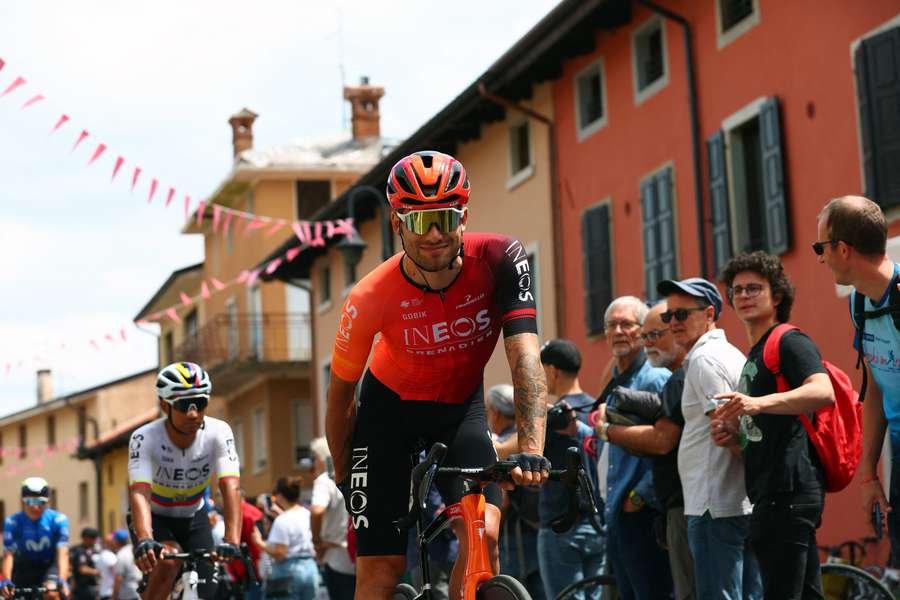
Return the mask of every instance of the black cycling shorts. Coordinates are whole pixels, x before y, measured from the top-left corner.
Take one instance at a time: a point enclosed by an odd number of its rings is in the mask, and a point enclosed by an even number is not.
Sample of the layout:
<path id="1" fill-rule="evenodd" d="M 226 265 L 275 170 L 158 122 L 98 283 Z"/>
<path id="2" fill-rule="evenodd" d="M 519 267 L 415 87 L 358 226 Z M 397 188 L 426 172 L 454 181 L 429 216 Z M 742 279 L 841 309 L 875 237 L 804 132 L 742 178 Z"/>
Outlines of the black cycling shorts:
<path id="1" fill-rule="evenodd" d="M 408 535 L 394 528 L 393 522 L 409 513 L 412 456 L 439 441 L 449 448 L 442 465 L 458 467 L 486 467 L 498 460 L 487 425 L 482 387 L 463 404 L 445 404 L 429 401 L 405 401 L 368 371 L 361 382 L 360 399 L 352 441 L 352 452 L 349 477 L 341 485 L 357 536 L 357 554 L 361 556 L 406 555 Z M 450 505 L 459 501 L 463 491 L 463 482 L 456 477 L 437 477 L 435 484 L 445 504 Z M 502 503 L 499 486 L 491 485 L 485 489 L 487 501 L 499 507 Z"/>
<path id="2" fill-rule="evenodd" d="M 14 585 L 19 588 L 29 588 L 45 586 L 48 581 L 58 581 L 58 568 L 55 560 L 48 562 L 34 562 L 28 559 L 23 555 L 16 554 L 14 557 L 12 578 L 11 579 Z"/>

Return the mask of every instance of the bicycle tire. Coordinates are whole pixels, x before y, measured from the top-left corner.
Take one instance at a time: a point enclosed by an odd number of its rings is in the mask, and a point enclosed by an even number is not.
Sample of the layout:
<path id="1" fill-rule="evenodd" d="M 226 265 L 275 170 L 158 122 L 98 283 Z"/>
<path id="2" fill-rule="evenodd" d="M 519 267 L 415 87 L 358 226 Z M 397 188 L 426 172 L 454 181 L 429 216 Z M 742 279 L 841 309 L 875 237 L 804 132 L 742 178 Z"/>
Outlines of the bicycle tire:
<path id="1" fill-rule="evenodd" d="M 893 600 L 894 596 L 883 583 L 864 570 L 850 565 L 838 564 L 823 564 L 821 568 L 825 598 L 839 598 L 843 600 Z"/>
<path id="2" fill-rule="evenodd" d="M 476 600 L 532 600 L 530 595 L 522 583 L 516 579 L 508 575 L 499 574 L 494 576 L 481 584 L 476 591 Z"/>
<path id="3" fill-rule="evenodd" d="M 605 588 L 615 588 L 615 580 L 613 576 L 605 575 L 599 575 L 597 576 L 589 577 L 573 583 L 564 589 L 558 594 L 554 600 L 574 600 L 579 597 L 591 599 L 593 596 L 584 595 L 580 596 L 577 595 L 597 591 L 602 593 Z"/>
<path id="4" fill-rule="evenodd" d="M 393 600 L 415 600 L 418 596 L 418 594 L 414 587 L 406 583 L 402 583 L 397 585 L 394 592 Z"/>

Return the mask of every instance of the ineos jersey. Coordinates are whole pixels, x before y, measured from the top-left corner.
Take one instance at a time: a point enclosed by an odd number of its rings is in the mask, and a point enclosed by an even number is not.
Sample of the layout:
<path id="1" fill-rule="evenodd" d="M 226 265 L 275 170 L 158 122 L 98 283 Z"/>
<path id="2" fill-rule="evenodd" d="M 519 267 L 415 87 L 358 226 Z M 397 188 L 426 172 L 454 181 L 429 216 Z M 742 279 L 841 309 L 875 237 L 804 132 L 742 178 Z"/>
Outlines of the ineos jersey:
<path id="1" fill-rule="evenodd" d="M 449 287 L 438 292 L 425 288 L 411 279 L 402 269 L 402 252 L 382 263 L 355 286 L 344 304 L 334 346 L 331 368 L 335 375 L 347 381 L 356 381 L 362 376 L 375 334 L 380 333 L 369 368 L 375 377 L 404 400 L 419 400 L 453 404 L 463 403 L 482 385 L 484 368 L 494 349 L 502 326 L 505 337 L 525 332 L 536 333 L 536 312 L 527 253 L 519 241 L 502 235 L 467 233 L 464 237 L 464 255 L 460 274 Z"/>
<path id="2" fill-rule="evenodd" d="M 166 418 L 158 419 L 139 428 L 132 434 L 129 449 L 129 486 L 145 485 L 151 488 L 151 509 L 154 514 L 171 517 L 190 518 L 203 506 L 205 491 L 213 481 L 214 474 L 220 479 L 240 476 L 239 459 L 235 450 L 233 433 L 226 422 L 206 416 L 203 427 L 198 430 L 193 444 L 187 449 L 178 448 L 170 439 L 165 428 Z"/>

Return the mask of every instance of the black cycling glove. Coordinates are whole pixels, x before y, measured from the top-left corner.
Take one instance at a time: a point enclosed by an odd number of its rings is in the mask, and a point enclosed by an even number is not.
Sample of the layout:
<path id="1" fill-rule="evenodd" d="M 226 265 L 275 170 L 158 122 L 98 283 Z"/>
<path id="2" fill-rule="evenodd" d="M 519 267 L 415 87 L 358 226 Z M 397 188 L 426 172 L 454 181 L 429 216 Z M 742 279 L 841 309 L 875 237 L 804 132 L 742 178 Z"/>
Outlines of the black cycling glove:
<path id="1" fill-rule="evenodd" d="M 133 553 L 135 558 L 138 559 L 148 554 L 153 553 L 158 559 L 161 558 L 162 552 L 164 548 L 162 544 L 152 539 L 143 539 L 138 542 L 134 549 Z"/>
<path id="2" fill-rule="evenodd" d="M 523 472 L 529 471 L 533 472 L 550 471 L 551 467 L 550 461 L 545 457 L 541 455 L 522 453 L 517 453 L 509 456 L 508 460 L 516 462 Z"/>
<path id="3" fill-rule="evenodd" d="M 216 546 L 215 552 L 220 558 L 227 559 L 232 559 L 240 557 L 240 549 L 235 545 L 230 543 L 224 542 Z"/>

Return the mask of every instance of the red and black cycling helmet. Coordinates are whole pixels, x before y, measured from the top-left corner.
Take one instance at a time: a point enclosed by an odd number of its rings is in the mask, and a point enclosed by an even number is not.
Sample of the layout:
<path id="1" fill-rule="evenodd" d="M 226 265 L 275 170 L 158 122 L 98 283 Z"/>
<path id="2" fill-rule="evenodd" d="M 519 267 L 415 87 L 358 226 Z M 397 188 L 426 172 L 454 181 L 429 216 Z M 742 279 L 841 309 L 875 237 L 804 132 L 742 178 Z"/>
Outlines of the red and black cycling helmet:
<path id="1" fill-rule="evenodd" d="M 434 151 L 419 151 L 404 157 L 395 164 L 388 177 L 386 195 L 393 209 L 419 210 L 447 208 L 465 205 L 468 201 L 470 190 L 469 180 L 462 164 L 452 156 Z"/>

